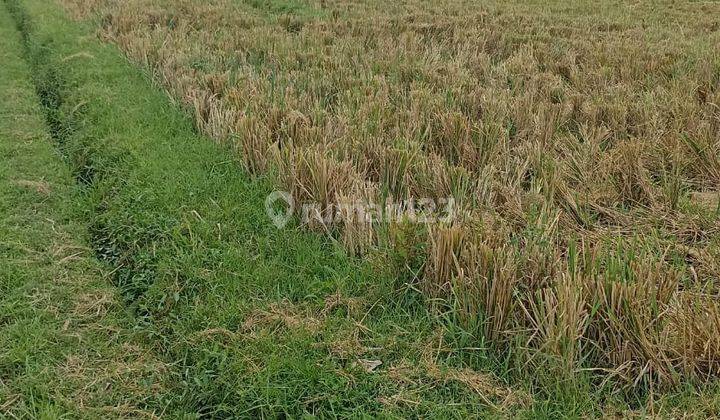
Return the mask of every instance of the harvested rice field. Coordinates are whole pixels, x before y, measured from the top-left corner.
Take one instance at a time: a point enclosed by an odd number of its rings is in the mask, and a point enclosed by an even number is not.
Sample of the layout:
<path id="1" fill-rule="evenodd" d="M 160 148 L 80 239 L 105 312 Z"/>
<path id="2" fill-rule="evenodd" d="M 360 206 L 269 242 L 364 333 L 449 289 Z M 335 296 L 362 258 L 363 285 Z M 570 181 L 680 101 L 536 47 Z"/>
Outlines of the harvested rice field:
<path id="1" fill-rule="evenodd" d="M 35 417 L 45 413 L 146 417 L 275 418 L 693 417 L 720 417 L 720 121 L 720 3 L 712 1 L 484 1 L 458 0 L 381 2 L 373 0 L 2 0 L 0 10 L 14 25 L 0 33 L 19 52 L 34 89 L 21 100 L 35 100 L 45 121 L 34 125 L 75 180 L 77 190 L 63 197 L 79 208 L 75 219 L 91 252 L 83 256 L 113 291 L 114 346 L 101 348 L 115 360 L 127 345 L 156 368 L 122 362 L 145 375 L 133 382 L 120 372 L 106 383 L 122 382 L 120 388 L 85 387 L 80 401 L 22 369 L 24 354 L 0 341 L 0 412 L 12 417 Z M 2 291 L 20 287 L 13 271 L 0 269 Z M 41 359 L 60 376 L 62 357 Z M 32 323 L 11 308 L 7 319 Z"/>

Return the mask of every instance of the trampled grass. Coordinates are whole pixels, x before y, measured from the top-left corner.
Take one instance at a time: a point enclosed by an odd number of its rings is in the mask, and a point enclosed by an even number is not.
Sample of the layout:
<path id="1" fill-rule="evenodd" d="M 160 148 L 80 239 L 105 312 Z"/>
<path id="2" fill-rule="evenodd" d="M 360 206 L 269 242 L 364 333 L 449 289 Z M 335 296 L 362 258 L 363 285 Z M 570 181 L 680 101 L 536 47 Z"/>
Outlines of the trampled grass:
<path id="1" fill-rule="evenodd" d="M 61 147 L 87 191 L 89 227 L 98 256 L 114 268 L 113 277 L 137 323 L 179 386 L 166 389 L 155 406 L 158 413 L 215 416 L 478 416 L 717 415 L 719 395 L 714 381 L 720 367 L 720 308 L 718 304 L 718 184 L 720 171 L 718 26 L 710 16 L 719 6 L 693 2 L 612 4 L 581 2 L 526 3 L 282 1 L 62 1 L 71 13 L 87 22 L 74 24 L 40 0 L 8 1 L 28 17 L 29 56 L 35 64 L 36 84 L 64 99 L 50 113 L 63 133 Z M 298 202 L 334 203 L 453 197 L 463 211 L 454 223 L 427 226 L 400 222 L 346 222 L 334 227 L 312 222 L 305 233 L 294 225 L 279 231 L 267 219 L 261 202 L 274 187 L 288 190 Z M 98 26 L 101 37 L 116 44 L 190 113 L 194 126 L 115 51 L 86 36 Z M 197 130 L 221 143 L 220 147 L 196 135 Z"/>

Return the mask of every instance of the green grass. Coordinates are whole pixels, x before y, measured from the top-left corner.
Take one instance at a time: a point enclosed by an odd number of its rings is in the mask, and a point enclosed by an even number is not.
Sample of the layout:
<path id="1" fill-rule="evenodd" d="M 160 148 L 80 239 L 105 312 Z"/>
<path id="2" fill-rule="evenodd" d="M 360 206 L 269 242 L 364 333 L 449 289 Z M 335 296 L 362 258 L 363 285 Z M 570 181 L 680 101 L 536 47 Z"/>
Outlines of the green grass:
<path id="1" fill-rule="evenodd" d="M 29 69 L 23 58 L 21 38 L 5 8 L 0 6 L 0 60 L 3 64 L 0 81 L 0 160 L 0 269 L 0 416 L 37 418 L 118 416 L 145 413 L 154 388 L 161 386 L 161 365 L 147 355 L 128 328 L 130 318 L 117 302 L 113 288 L 108 283 L 103 266 L 96 261 L 89 247 L 87 234 L 82 222 L 82 201 L 70 172 L 56 151 L 44 122 L 38 99 L 33 90 Z"/>
<path id="2" fill-rule="evenodd" d="M 322 9 L 315 6 L 311 1 L 305 0 L 243 0 L 242 2 L 264 13 L 267 13 L 273 15 L 290 15 L 307 18 L 320 16 L 324 13 Z"/>
<path id="3" fill-rule="evenodd" d="M 17 197 L 50 206 L 51 201 L 11 184 L 3 185 L 2 210 L 9 220 L 0 227 L 9 231 L 0 242 L 13 261 L 2 284 L 11 308 L 2 325 L 12 325 L 2 337 L 3 399 L 16 401 L 14 411 L 31 416 L 77 411 L 77 402 L 55 398 L 67 385 L 46 375 L 78 344 L 59 340 L 65 323 L 52 308 L 55 304 L 99 289 L 109 293 L 104 281 L 113 282 L 129 314 L 114 306 L 93 322 L 137 335 L 117 334 L 99 349 L 115 356 L 118 348 L 137 339 L 152 352 L 130 369 L 144 386 L 110 388 L 115 392 L 93 396 L 98 407 L 131 402 L 142 411 L 175 416 L 246 417 L 477 417 L 482 416 L 567 417 L 596 416 L 609 407 L 627 411 L 629 405 L 600 399 L 586 383 L 532 388 L 538 383 L 553 384 L 542 372 L 524 381 L 513 374 L 512 364 L 481 348 L 466 331 L 432 314 L 421 296 L 396 276 L 391 261 L 371 265 L 349 258 L 326 238 L 294 228 L 277 230 L 266 217 L 262 202 L 271 189 L 269 180 L 250 180 L 225 148 L 197 135 L 190 121 L 142 72 L 129 64 L 116 49 L 95 40 L 91 26 L 68 21 L 58 7 L 39 0 L 6 0 L 25 35 L 27 56 L 39 98 L 31 92 L 26 65 L 24 79 L 12 79 L 13 70 L 0 76 L 8 86 L 25 86 L 3 109 L 3 113 L 31 109 L 40 142 L 33 142 L 34 148 L 18 152 L 19 145 L 4 139 L 23 139 L 11 119 L 3 118 L 3 156 L 19 160 L 13 167 L 27 170 L 1 179 L 59 177 L 68 194 L 55 196 L 60 202 L 37 213 Z M 45 286 L 45 301 L 29 298 L 37 282 L 52 282 L 63 265 L 49 259 L 36 268 L 21 251 L 29 246 L 9 248 L 22 238 L 31 238 L 35 247 L 47 247 L 55 233 L 45 220 L 67 220 L 76 236 L 91 245 L 108 269 L 107 277 L 89 255 L 70 261 L 92 280 L 88 290 L 77 290 L 74 282 Z M 669 397 L 659 412 L 690 411 L 703 415 L 717 413 L 717 391 L 688 389 Z M 2 21 L 3 48 L 14 47 L 15 62 L 19 63 L 21 39 Z M 356 365 L 358 359 L 380 360 L 384 363 L 371 374 Z M 43 103 L 50 134 L 44 134 L 38 111 L 37 100 Z M 524 393 L 532 393 L 532 402 L 510 404 L 507 394 L 521 401 Z M 33 220 L 38 231 L 19 232 L 26 223 L 13 220 Z M 67 164 L 52 153 L 50 136 Z M 71 322 L 67 335 L 77 332 Z M 48 250 L 31 255 L 54 255 Z M 143 393 L 153 386 L 152 398 Z M 164 374 L 154 379 L 150 372 Z M 95 344 L 94 334 L 86 343 Z"/>

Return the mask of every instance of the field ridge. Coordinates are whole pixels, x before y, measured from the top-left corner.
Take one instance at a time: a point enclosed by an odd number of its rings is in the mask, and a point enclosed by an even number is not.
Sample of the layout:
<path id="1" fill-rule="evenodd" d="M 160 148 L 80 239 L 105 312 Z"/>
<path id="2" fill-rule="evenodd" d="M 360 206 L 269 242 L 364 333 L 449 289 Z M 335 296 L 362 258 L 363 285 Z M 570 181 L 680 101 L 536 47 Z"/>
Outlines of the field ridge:
<path id="1" fill-rule="evenodd" d="M 32 71 L 25 61 L 23 43 L 27 41 L 16 28 L 4 3 L 0 8 L 0 61 L 4 62 L 0 82 L 0 151 L 3 159 L 0 186 L 0 280 L 2 321 L 0 328 L 0 415 L 10 418 L 105 417 L 152 417 L 157 406 L 150 408 L 153 395 L 162 389 L 165 366 L 144 348 L 141 339 L 131 330 L 132 320 L 114 289 L 107 281 L 109 270 L 94 258 L 83 217 L 83 199 L 66 164 L 53 146 L 52 138 L 43 120 L 43 108 L 33 90 Z"/>

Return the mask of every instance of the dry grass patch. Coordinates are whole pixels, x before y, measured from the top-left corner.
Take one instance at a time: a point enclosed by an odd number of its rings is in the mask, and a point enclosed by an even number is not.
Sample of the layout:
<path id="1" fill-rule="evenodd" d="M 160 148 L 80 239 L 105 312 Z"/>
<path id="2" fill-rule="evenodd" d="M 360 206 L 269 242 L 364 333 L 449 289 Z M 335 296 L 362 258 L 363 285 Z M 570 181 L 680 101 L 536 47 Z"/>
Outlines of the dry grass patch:
<path id="1" fill-rule="evenodd" d="M 422 392 L 430 388 L 446 386 L 450 382 L 458 383 L 477 395 L 492 409 L 500 413 L 507 413 L 514 409 L 530 406 L 531 401 L 530 396 L 520 390 L 514 390 L 501 384 L 492 375 L 478 372 L 470 369 L 442 368 L 430 360 L 425 360 L 417 366 L 402 364 L 387 368 L 383 374 L 386 378 L 399 386 L 400 391 L 392 395 L 379 397 L 379 401 L 386 405 L 405 405 L 416 406 L 422 403 Z"/>
<path id="2" fill-rule="evenodd" d="M 17 186 L 33 190 L 42 195 L 49 195 L 51 192 L 51 188 L 50 184 L 44 181 L 20 180 L 13 181 Z"/>

